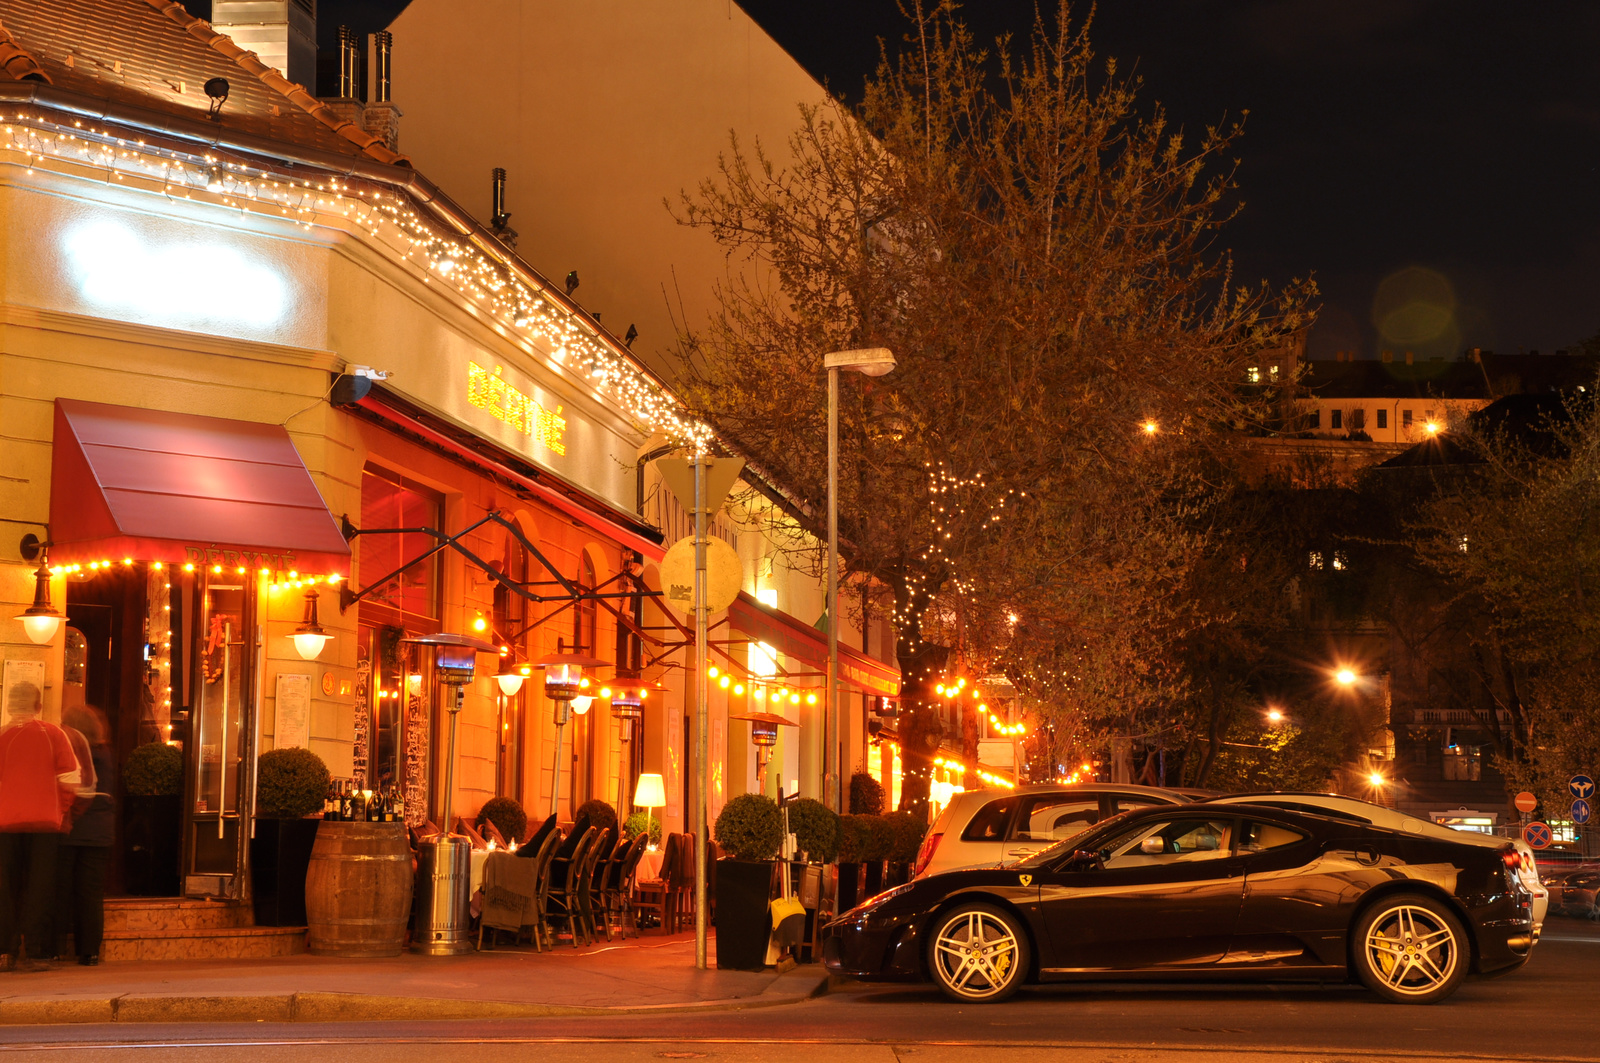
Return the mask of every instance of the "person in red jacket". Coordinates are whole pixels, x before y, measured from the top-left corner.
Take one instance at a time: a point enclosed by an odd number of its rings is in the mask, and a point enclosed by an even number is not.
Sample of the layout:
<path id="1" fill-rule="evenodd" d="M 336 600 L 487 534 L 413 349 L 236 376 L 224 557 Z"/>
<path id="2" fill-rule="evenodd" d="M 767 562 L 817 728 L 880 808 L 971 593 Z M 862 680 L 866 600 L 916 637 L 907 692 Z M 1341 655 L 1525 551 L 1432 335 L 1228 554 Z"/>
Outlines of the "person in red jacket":
<path id="1" fill-rule="evenodd" d="M 42 692 L 31 683 L 18 683 L 9 693 L 6 725 L 0 731 L 0 951 L 0 969 L 37 970 L 47 966 L 42 959 L 48 927 L 57 852 L 81 776 L 78 760 L 64 729 L 39 719 Z M 28 959 L 27 949 L 36 954 Z"/>

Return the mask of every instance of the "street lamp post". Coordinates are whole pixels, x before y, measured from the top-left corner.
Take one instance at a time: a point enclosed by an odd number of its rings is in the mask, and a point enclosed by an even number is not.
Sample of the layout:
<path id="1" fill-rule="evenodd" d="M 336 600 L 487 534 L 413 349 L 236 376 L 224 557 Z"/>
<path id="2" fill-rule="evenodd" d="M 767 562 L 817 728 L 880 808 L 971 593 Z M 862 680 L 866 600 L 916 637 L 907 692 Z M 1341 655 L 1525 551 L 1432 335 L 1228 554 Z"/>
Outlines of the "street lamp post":
<path id="1" fill-rule="evenodd" d="M 839 374 L 843 369 L 875 377 L 885 375 L 895 367 L 893 353 L 884 347 L 828 353 L 823 360 L 828 373 L 828 485 L 827 490 L 828 532 L 827 583 L 828 645 L 827 696 L 824 730 L 824 799 L 828 807 L 839 812 L 844 812 L 842 774 L 842 735 L 838 688 L 838 557 L 837 536 L 838 416 Z"/>

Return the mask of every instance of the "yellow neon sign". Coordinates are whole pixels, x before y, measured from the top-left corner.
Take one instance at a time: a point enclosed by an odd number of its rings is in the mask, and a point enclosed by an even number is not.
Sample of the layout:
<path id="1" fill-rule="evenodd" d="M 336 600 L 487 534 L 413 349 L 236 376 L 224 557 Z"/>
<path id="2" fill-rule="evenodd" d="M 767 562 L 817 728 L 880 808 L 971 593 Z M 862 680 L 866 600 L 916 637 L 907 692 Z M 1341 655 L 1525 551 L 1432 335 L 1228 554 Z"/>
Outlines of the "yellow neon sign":
<path id="1" fill-rule="evenodd" d="M 564 436 L 566 420 L 561 416 L 564 406 L 557 406 L 553 412 L 501 378 L 502 367 L 497 365 L 490 371 L 476 363 L 468 361 L 468 398 L 471 405 L 485 410 L 491 415 L 524 434 L 534 437 L 541 444 L 558 455 L 564 455 L 566 451 Z"/>

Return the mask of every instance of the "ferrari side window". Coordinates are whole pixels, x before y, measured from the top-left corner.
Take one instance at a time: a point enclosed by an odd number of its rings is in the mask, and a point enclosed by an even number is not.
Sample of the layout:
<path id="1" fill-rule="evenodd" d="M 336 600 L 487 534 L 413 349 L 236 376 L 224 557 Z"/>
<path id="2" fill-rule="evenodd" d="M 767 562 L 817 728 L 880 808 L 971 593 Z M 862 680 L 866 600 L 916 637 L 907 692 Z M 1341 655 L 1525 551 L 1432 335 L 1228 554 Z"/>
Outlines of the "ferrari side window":
<path id="1" fill-rule="evenodd" d="M 1232 847 L 1232 821 L 1225 819 L 1184 819 L 1143 826 L 1113 841 L 1104 865 L 1109 869 L 1198 861 L 1229 857 Z"/>
<path id="2" fill-rule="evenodd" d="M 1275 824 L 1259 822 L 1247 822 L 1242 829 L 1239 849 L 1243 852 L 1264 852 L 1289 846 L 1304 840 L 1307 836 L 1299 831 Z"/>
<path id="3" fill-rule="evenodd" d="M 1003 841 L 1018 800 L 1012 797 L 989 803 L 981 808 L 973 817 L 961 836 L 963 841 Z"/>

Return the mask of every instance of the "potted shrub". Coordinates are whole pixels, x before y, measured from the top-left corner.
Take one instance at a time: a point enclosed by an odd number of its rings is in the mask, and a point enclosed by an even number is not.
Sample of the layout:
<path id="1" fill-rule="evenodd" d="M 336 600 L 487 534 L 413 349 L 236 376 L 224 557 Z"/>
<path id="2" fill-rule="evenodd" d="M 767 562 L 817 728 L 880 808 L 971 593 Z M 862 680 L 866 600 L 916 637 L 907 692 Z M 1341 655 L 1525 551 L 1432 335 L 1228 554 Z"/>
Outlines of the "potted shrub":
<path id="1" fill-rule="evenodd" d="M 862 870 L 871 835 L 868 815 L 851 814 L 838 817 L 838 883 L 836 903 L 836 911 L 841 914 L 856 906 L 862 895 L 861 890 Z"/>
<path id="2" fill-rule="evenodd" d="M 479 811 L 476 821 L 481 828 L 485 822 L 492 823 L 503 839 L 509 843 L 514 843 L 519 846 L 526 840 L 527 816 L 523 806 L 515 798 L 505 797 L 495 797 L 484 804 Z"/>
<path id="3" fill-rule="evenodd" d="M 760 970 L 764 968 L 770 928 L 769 902 L 772 894 L 773 864 L 781 845 L 781 816 L 776 802 L 763 794 L 747 793 L 730 799 L 717 817 L 714 828 L 714 839 L 728 856 L 717 861 L 717 964 L 719 969 Z"/>
<path id="4" fill-rule="evenodd" d="M 258 757 L 254 831 L 250 841 L 251 880 L 255 919 L 257 926 L 306 926 L 305 890 L 306 876 L 320 820 L 308 816 L 321 809 L 332 780 L 323 760 L 306 748 L 289 748 L 267 751 Z"/>
<path id="5" fill-rule="evenodd" d="M 909 881 L 911 866 L 915 861 L 919 849 L 929 827 L 923 818 L 907 812 L 895 812 L 883 817 L 888 825 L 892 840 L 888 857 L 888 875 L 884 885 L 890 887 Z"/>
<path id="6" fill-rule="evenodd" d="M 881 815 L 861 816 L 865 826 L 866 836 L 862 849 L 862 861 L 864 869 L 863 884 L 864 896 L 869 898 L 875 896 L 883 890 L 885 864 L 892 854 L 894 847 L 894 829 L 888 818 Z"/>
<path id="7" fill-rule="evenodd" d="M 883 813 L 885 804 L 885 794 L 883 786 L 871 775 L 865 772 L 853 773 L 850 782 L 849 803 L 850 813 L 860 815 L 878 815 Z"/>
<path id="8" fill-rule="evenodd" d="M 649 845 L 659 847 L 662 837 L 662 826 L 660 817 L 643 811 L 632 813 L 627 817 L 624 827 L 626 835 L 630 838 L 636 837 L 646 831 L 647 823 L 650 831 Z"/>
<path id="9" fill-rule="evenodd" d="M 182 798 L 184 767 L 181 749 L 158 740 L 133 749 L 123 766 L 125 864 L 126 890 L 134 896 L 177 896 L 180 892 L 179 868 L 182 838 Z"/>

